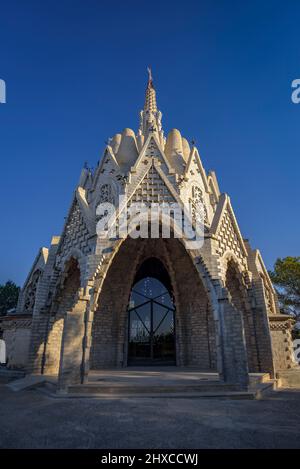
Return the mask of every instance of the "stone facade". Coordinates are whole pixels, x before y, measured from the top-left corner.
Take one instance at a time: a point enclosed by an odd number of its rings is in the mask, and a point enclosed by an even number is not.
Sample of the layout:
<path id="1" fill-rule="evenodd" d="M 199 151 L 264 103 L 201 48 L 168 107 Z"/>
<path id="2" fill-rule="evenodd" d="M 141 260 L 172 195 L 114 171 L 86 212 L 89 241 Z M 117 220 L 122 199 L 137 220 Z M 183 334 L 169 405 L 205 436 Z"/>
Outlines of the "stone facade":
<path id="1" fill-rule="evenodd" d="M 119 249 L 104 281 L 94 318 L 92 334 L 92 340 L 94 344 L 91 355 L 91 366 L 95 369 L 126 366 L 126 331 L 127 311 L 128 299 L 136 271 L 146 258 L 159 258 L 167 268 L 173 288 L 176 307 L 176 362 L 178 366 L 198 366 L 205 370 L 217 370 L 216 347 L 216 336 L 214 320 L 208 297 L 190 257 L 185 255 L 183 246 L 175 239 L 163 239 L 157 240 L 138 240 L 128 239 Z M 128 272 L 128 263 L 131 267 L 131 273 Z M 189 290 L 189 295 L 185 294 Z"/>
<path id="2" fill-rule="evenodd" d="M 21 369 L 25 367 L 27 363 L 30 343 L 31 335 L 32 316 L 28 314 L 17 316 L 7 316 L 2 319 L 1 327 L 3 335 L 3 339 L 6 344 L 6 357 L 8 365 L 12 369 Z"/>
<path id="3" fill-rule="evenodd" d="M 153 258 L 160 261 L 167 272 L 176 308 L 176 366 L 195 366 L 204 370 L 218 371 L 224 381 L 239 384 L 242 389 L 248 386 L 248 372 L 268 372 L 273 376 L 276 371 L 295 367 L 290 333 L 292 322 L 290 317 L 280 315 L 275 292 L 259 252 L 251 248 L 249 242 L 242 237 L 228 194 L 221 194 L 215 173 L 204 171 L 197 147 L 191 144 L 174 128 L 165 139 L 161 124 L 162 115 L 156 104 L 156 93 L 150 76 L 146 91 L 145 105 L 140 114 L 140 126 L 137 135 L 129 128 L 109 140 L 99 164 L 93 172 L 85 167 L 82 171 L 61 236 L 53 238 L 49 249 L 41 249 L 23 288 L 14 317 L 5 317 L 0 324 L 8 350 L 8 367 L 24 367 L 28 373 L 57 374 L 62 392 L 70 384 L 86 381 L 90 369 L 124 367 L 128 366 L 128 301 L 135 277 L 146 261 Z M 194 225 L 200 215 L 204 224 L 204 244 L 200 247 L 188 248 L 187 239 L 167 238 L 148 239 L 114 236 L 103 238 L 97 235 L 97 225 L 106 215 L 97 211 L 98 203 L 112 203 L 116 209 L 115 226 L 119 225 L 124 208 L 141 201 L 147 206 L 153 203 L 174 203 L 189 207 L 190 217 Z"/>

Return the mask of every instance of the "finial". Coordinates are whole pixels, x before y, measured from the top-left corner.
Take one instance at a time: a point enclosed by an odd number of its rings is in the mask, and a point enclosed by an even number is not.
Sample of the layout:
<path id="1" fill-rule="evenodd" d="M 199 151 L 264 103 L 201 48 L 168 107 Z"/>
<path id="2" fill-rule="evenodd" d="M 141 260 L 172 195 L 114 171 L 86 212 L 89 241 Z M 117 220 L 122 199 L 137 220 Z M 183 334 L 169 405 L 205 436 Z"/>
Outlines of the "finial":
<path id="1" fill-rule="evenodd" d="M 152 84 L 152 82 L 153 80 L 151 67 L 147 67 L 148 75 L 148 84 Z"/>

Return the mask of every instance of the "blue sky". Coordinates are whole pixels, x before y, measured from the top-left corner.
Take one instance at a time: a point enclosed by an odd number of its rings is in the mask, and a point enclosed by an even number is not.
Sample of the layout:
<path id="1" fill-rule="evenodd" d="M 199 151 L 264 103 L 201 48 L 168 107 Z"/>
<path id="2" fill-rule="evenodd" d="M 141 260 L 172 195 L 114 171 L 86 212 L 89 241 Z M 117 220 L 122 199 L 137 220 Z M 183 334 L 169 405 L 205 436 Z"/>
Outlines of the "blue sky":
<path id="1" fill-rule="evenodd" d="M 60 234 L 67 211 L 84 162 L 95 166 L 101 155 L 107 138 L 126 127 L 137 128 L 139 111 L 143 105 L 147 64 L 152 66 L 165 133 L 175 126 L 190 140 L 195 138 L 205 169 L 215 169 L 222 192 L 229 193 L 243 236 L 250 239 L 253 247 L 259 247 L 269 269 L 277 257 L 299 254 L 300 147 L 299 142 L 300 106 L 291 102 L 291 81 L 300 77 L 300 2 L 296 0 L 235 1 L 231 0 L 139 1 L 66 0 L 52 1 L 11 0 L 0 4 L 0 77 L 7 83 L 7 103 L 0 106 L 1 205 L 0 256 L 0 283 L 10 279 L 22 284 L 40 246 L 47 246 L 53 234 Z"/>

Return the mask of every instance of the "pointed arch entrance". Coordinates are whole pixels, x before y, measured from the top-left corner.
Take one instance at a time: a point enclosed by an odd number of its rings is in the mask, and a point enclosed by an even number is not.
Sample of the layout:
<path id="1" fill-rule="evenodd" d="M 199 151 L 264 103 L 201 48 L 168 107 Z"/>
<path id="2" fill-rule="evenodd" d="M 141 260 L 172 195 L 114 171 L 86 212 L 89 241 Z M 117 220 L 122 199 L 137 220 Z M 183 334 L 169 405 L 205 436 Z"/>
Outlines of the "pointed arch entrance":
<path id="1" fill-rule="evenodd" d="M 174 238 L 166 239 L 136 239 L 128 238 L 119 247 L 106 272 L 97 301 L 94 314 L 91 335 L 90 368 L 94 370 L 106 368 L 125 367 L 131 364 L 134 358 L 144 358 L 168 361 L 169 360 L 178 366 L 188 366 L 197 367 L 202 370 L 217 370 L 217 358 L 216 325 L 209 297 L 195 266 L 190 256 L 180 241 Z M 130 344 L 133 334 L 129 334 L 129 327 L 139 327 L 141 332 L 147 335 L 147 329 L 139 318 L 134 315 L 135 326 L 129 324 L 129 310 L 138 305 L 136 296 L 134 305 L 129 302 L 133 301 L 132 290 L 140 281 L 139 287 L 144 288 L 143 281 L 152 278 L 153 285 L 160 286 L 165 291 L 158 291 L 157 296 L 166 293 L 162 305 L 170 306 L 171 314 L 162 308 L 157 316 L 156 327 L 163 318 L 163 310 L 167 314 L 164 325 L 166 334 L 169 334 L 171 344 L 167 345 L 166 340 L 159 350 L 160 338 L 155 336 L 159 329 L 155 332 L 156 326 L 149 329 L 153 345 L 157 342 L 156 354 L 154 353 L 142 356 L 141 347 L 134 356 L 133 348 L 134 344 Z M 155 297 L 146 294 L 145 302 L 149 308 Z M 172 313 L 174 320 L 174 327 L 172 323 Z M 150 314 L 147 321 L 151 321 Z M 147 336 L 148 343 L 151 342 Z"/>
<path id="2" fill-rule="evenodd" d="M 172 289 L 170 277 L 164 265 L 158 258 L 150 257 L 142 263 L 137 272 L 132 287 L 128 307 L 128 365 L 176 365 L 175 311 L 175 301 Z"/>

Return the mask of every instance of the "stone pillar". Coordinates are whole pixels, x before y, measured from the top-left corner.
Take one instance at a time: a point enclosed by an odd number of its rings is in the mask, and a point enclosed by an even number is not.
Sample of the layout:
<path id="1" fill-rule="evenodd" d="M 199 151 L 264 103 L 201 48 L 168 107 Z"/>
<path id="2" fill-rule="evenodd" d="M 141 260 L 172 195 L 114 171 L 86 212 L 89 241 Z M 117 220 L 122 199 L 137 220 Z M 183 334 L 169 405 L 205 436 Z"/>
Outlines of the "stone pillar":
<path id="1" fill-rule="evenodd" d="M 230 297 L 226 289 L 222 289 L 222 294 L 218 301 L 219 301 L 219 310 L 220 328 L 222 348 L 222 370 L 221 377 L 225 382 L 238 385 L 241 390 L 247 390 L 249 382 L 247 358 L 246 345 L 245 341 L 243 321 L 241 312 L 234 307 L 230 301 Z"/>
<path id="2" fill-rule="evenodd" d="M 43 366 L 43 359 L 45 347 L 45 340 L 47 340 L 47 335 L 49 322 L 50 308 L 50 304 L 47 304 L 49 299 L 49 293 L 51 289 L 51 285 L 54 286 L 57 280 L 58 272 L 54 270 L 55 260 L 60 238 L 56 236 L 52 237 L 52 238 L 47 261 L 44 272 L 39 280 L 37 287 L 35 303 L 32 318 L 31 338 L 30 343 L 28 359 L 26 369 L 27 373 L 41 374 Z"/>
<path id="3" fill-rule="evenodd" d="M 256 346 L 258 354 L 259 364 L 259 371 L 269 373 L 272 379 L 275 377 L 275 373 L 272 346 L 271 337 L 268 319 L 268 313 L 264 296 L 264 290 L 262 278 L 259 278 L 253 282 L 251 292 L 251 300 L 252 316 L 254 321 Z"/>
<path id="4" fill-rule="evenodd" d="M 94 317 L 94 311 L 95 301 L 94 303 L 95 295 L 95 288 L 91 285 L 89 291 L 90 296 L 90 300 L 86 308 L 84 329 L 83 346 L 82 369 L 81 368 L 82 374 L 82 383 L 86 383 L 88 380 L 89 369 L 90 357 L 91 341 L 92 335 L 92 329 Z"/>
<path id="5" fill-rule="evenodd" d="M 60 360 L 60 364 L 58 382 L 58 391 L 62 393 L 67 392 L 67 387 L 72 384 L 78 384 L 83 383 L 83 355 L 85 331 L 85 320 L 89 297 L 81 295 L 72 310 L 66 312 L 64 323 Z"/>
<path id="6" fill-rule="evenodd" d="M 295 357 L 294 352 L 292 337 L 291 333 L 295 320 L 292 316 L 285 314 L 275 314 L 269 316 L 271 334 L 272 342 L 272 347 L 274 359 L 275 372 L 292 369 L 293 368 L 298 368 L 298 364 Z"/>

